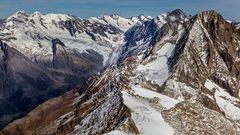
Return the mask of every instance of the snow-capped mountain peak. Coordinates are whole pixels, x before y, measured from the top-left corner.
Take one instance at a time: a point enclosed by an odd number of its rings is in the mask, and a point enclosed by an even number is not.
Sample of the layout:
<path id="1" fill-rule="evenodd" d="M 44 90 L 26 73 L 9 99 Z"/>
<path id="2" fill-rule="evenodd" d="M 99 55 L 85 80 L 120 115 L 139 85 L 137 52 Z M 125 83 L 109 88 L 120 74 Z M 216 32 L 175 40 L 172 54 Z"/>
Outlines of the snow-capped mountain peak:
<path id="1" fill-rule="evenodd" d="M 27 19 L 28 15 L 25 11 L 17 11 L 16 13 L 11 16 L 7 18 L 7 21 L 10 21 L 14 19 L 18 19 L 19 21 L 23 21 Z"/>
<path id="2" fill-rule="evenodd" d="M 152 17 L 148 16 L 140 15 L 135 17 L 127 18 L 123 17 L 119 15 L 113 14 L 115 15 L 105 15 L 97 17 L 93 17 L 89 18 L 89 21 L 92 22 L 97 22 L 105 24 L 109 24 L 119 28 L 124 31 L 127 31 L 128 29 L 136 24 L 141 24 L 145 21 L 152 19 Z"/>
<path id="3" fill-rule="evenodd" d="M 183 22 L 188 20 L 188 16 L 181 10 L 179 9 L 177 9 L 171 12 L 167 12 L 160 15 L 156 17 L 156 19 L 159 23 L 160 24 L 164 24 L 168 22 L 178 21 Z"/>
<path id="4" fill-rule="evenodd" d="M 142 22 L 151 20 L 152 19 L 154 18 L 150 16 L 145 16 L 144 14 L 140 14 L 140 15 L 133 17 L 129 18 L 131 19 L 138 18 L 138 20 Z"/>

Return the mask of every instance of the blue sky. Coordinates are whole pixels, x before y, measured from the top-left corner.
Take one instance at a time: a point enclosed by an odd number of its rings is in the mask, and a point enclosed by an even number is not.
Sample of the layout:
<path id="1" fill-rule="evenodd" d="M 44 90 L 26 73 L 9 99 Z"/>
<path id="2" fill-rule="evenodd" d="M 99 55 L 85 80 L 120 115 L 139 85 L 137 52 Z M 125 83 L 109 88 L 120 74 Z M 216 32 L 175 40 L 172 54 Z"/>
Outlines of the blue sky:
<path id="1" fill-rule="evenodd" d="M 36 11 L 38 11 L 44 14 L 49 13 L 64 13 L 69 14 L 76 15 L 83 18 L 87 18 L 91 16 L 97 16 L 103 14 L 119 14 L 126 17 L 134 16 L 141 14 L 147 15 L 156 16 L 164 12 L 171 11 L 178 8 L 182 9 L 185 13 L 190 14 L 194 14 L 200 11 L 213 9 L 217 11 L 223 15 L 227 19 L 232 19 L 240 22 L 240 0 L 0 0 L 0 17 L 3 18 L 9 16 L 19 10 L 23 10 L 29 13 Z"/>

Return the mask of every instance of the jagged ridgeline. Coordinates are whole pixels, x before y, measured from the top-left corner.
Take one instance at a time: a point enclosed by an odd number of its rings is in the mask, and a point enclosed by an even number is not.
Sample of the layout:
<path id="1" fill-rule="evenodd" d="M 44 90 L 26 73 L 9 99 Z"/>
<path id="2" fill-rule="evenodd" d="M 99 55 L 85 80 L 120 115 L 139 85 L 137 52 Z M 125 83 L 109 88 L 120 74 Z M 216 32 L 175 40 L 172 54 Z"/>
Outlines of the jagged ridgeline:
<path id="1" fill-rule="evenodd" d="M 240 100 L 239 91 L 240 51 L 240 31 L 236 22 L 226 21 L 221 15 L 214 11 L 205 11 L 190 17 L 179 9 L 159 15 L 155 18 L 142 15 L 136 17 L 126 18 L 116 15 L 94 17 L 87 19 L 83 19 L 73 16 L 58 14 L 51 14 L 43 15 L 37 12 L 31 15 L 19 11 L 14 15 L 1 21 L 1 64 L 0 77 L 2 81 L 1 90 L 0 110 L 5 110 L 0 114 L 3 129 L 0 134 L 7 135 L 29 134 L 52 135 L 58 134 L 67 135 L 97 135 L 101 134 L 112 135 L 138 134 L 149 135 L 189 134 L 234 135 L 240 134 Z M 27 114 L 27 115 L 10 123 L 14 118 Z"/>

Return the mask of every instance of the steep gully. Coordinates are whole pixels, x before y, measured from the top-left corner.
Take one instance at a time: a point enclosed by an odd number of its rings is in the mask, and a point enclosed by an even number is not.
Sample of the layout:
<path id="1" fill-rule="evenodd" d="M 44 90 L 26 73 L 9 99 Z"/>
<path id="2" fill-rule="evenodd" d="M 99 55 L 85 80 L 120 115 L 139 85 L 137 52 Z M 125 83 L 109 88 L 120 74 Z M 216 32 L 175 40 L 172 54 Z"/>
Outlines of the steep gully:
<path id="1" fill-rule="evenodd" d="M 57 49 L 57 45 L 59 45 L 63 47 L 65 47 L 64 43 L 60 40 L 57 38 L 56 38 L 52 40 L 52 54 L 53 52 L 52 61 L 52 67 L 56 69 L 57 68 L 56 65 L 56 58 L 57 60 L 56 55 Z"/>

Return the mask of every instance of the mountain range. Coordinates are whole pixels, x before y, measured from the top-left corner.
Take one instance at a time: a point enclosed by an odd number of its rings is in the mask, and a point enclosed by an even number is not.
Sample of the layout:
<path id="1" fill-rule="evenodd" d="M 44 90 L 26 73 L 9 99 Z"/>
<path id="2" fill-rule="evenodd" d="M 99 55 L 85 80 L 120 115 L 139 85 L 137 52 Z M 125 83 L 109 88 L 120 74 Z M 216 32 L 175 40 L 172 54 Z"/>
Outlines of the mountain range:
<path id="1" fill-rule="evenodd" d="M 180 135 L 198 134 L 221 135 L 240 135 L 240 31 L 238 22 L 229 21 L 215 11 L 203 11 L 193 16 L 189 16 L 179 9 L 170 12 L 164 13 L 156 17 L 141 15 L 128 18 L 117 15 L 104 15 L 87 19 L 82 19 L 76 16 L 61 14 L 49 14 L 43 15 L 37 11 L 30 15 L 21 10 L 6 19 L 0 19 L 0 135 L 97 135 L 101 134 L 110 135 L 125 135 L 129 134 L 138 135 L 169 135 L 173 134 Z"/>

